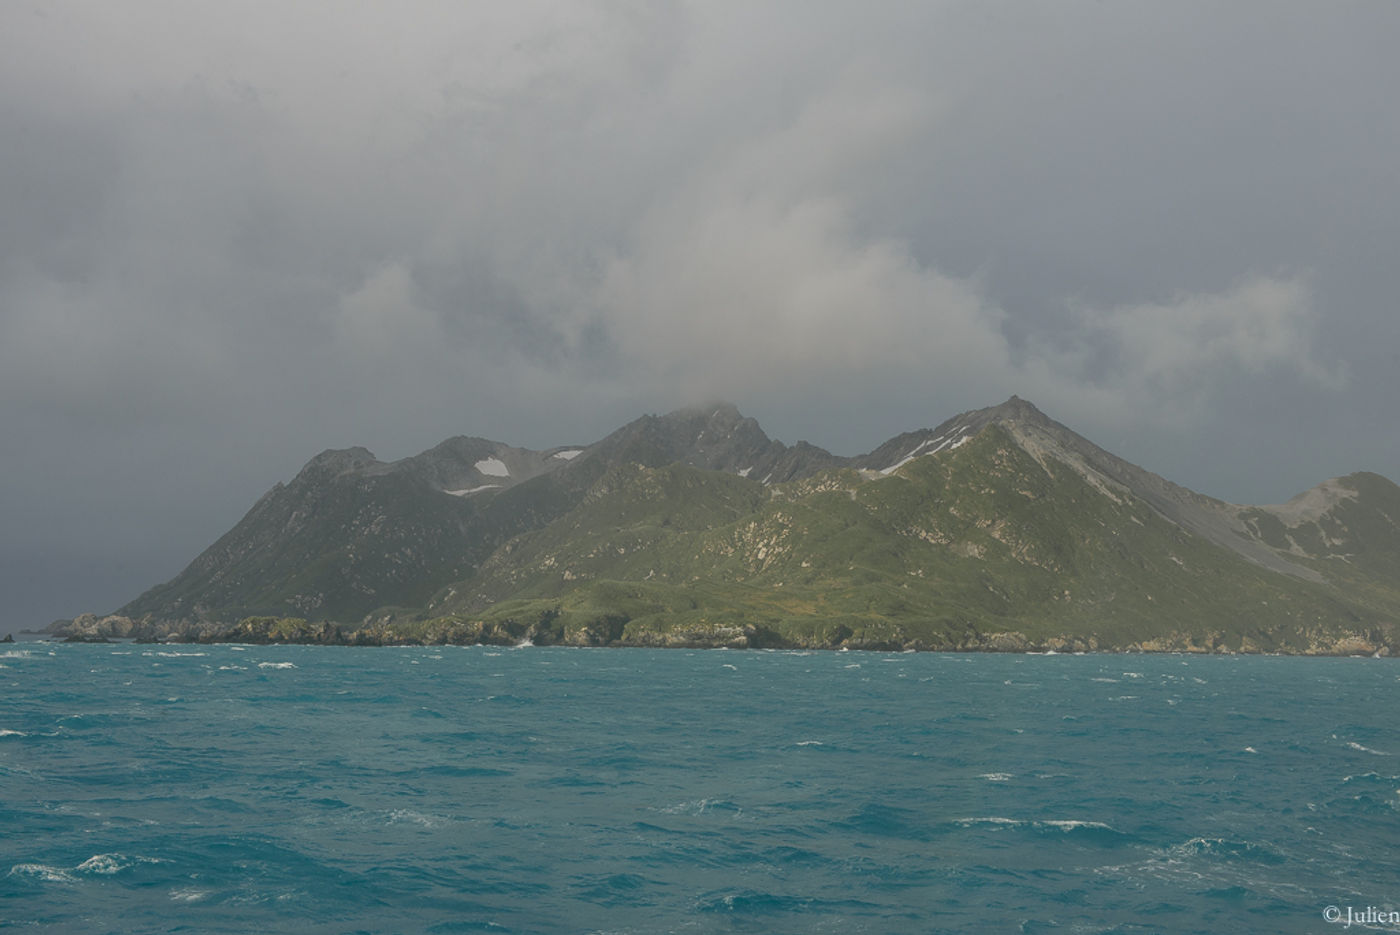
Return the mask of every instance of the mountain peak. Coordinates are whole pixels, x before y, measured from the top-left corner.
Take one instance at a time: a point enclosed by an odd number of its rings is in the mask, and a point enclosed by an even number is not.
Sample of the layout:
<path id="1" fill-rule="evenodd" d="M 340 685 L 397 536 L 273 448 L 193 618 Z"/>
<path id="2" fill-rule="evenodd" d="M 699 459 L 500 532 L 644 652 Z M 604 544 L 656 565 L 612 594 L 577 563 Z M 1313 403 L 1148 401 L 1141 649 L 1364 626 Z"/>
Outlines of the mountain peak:
<path id="1" fill-rule="evenodd" d="M 735 404 L 720 400 L 713 400 L 701 404 L 679 408 L 657 418 L 667 421 L 682 422 L 691 422 L 700 421 L 721 424 L 733 424 L 748 421 Z"/>
<path id="2" fill-rule="evenodd" d="M 965 423 L 974 434 L 989 424 L 1000 424 L 1004 425 L 1025 424 L 1041 427 L 1062 427 L 1038 408 L 1031 402 L 1013 394 L 1009 399 L 999 405 L 966 412 L 948 421 L 945 426 L 957 422 Z"/>
<path id="3" fill-rule="evenodd" d="M 343 449 L 327 449 L 312 458 L 302 469 L 301 474 L 328 475 L 332 476 L 363 469 L 380 464 L 373 453 L 363 447 L 357 446 Z"/>
<path id="4" fill-rule="evenodd" d="M 1050 421 L 1048 417 L 1031 402 L 1014 394 L 1004 402 L 985 411 L 993 413 L 999 418 L 1033 419 L 1043 421 Z"/>
<path id="5" fill-rule="evenodd" d="M 717 402 L 699 406 L 678 409 L 664 415 L 647 415 L 623 427 L 599 444 L 598 448 L 613 460 L 632 461 L 655 467 L 678 461 L 709 469 L 735 472 L 750 464 L 773 444 L 755 420 L 743 416 L 732 403 Z"/>

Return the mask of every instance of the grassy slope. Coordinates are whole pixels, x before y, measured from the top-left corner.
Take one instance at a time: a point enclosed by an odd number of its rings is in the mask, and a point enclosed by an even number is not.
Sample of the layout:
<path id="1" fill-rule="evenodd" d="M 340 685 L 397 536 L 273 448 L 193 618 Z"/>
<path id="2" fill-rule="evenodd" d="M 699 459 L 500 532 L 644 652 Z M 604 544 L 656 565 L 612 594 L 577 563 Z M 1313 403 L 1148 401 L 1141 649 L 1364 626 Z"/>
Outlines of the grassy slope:
<path id="1" fill-rule="evenodd" d="M 1078 645 L 1297 649 L 1394 619 L 1399 600 L 1381 588 L 1354 602 L 1339 590 L 1265 571 L 1170 524 L 1137 500 L 1107 498 L 1065 465 L 1042 466 L 994 426 L 955 451 L 911 461 L 892 476 L 874 479 L 846 469 L 770 489 L 739 477 L 682 467 L 616 469 L 597 484 L 584 503 L 545 529 L 517 538 L 493 556 L 475 578 L 440 597 L 440 620 L 519 628 L 530 626 L 554 640 L 651 642 L 668 638 L 704 642 L 747 627 L 755 641 L 945 647 L 1001 645 L 988 635 L 1014 630 L 1037 644 L 1058 637 L 1079 637 Z"/>
<path id="2" fill-rule="evenodd" d="M 149 614 L 169 619 L 210 617 L 227 621 L 250 615 L 281 615 L 350 622 L 386 606 L 420 608 L 443 586 L 473 572 L 502 543 L 565 512 L 579 498 L 549 474 L 524 482 L 494 497 L 464 498 L 447 495 L 406 474 L 345 475 L 277 488 L 253 507 L 243 520 L 173 580 L 149 590 L 118 612 L 136 618 Z"/>
<path id="3" fill-rule="evenodd" d="M 442 583 L 468 571 L 460 562 L 441 562 L 442 553 L 461 553 L 459 529 L 474 519 L 475 505 L 437 494 L 398 476 L 365 477 L 343 476 L 320 483 L 279 487 L 257 504 L 241 522 L 172 581 L 149 590 L 119 612 L 136 618 L 150 612 L 169 617 L 201 617 L 204 609 L 225 617 L 253 614 L 289 614 L 337 619 L 355 618 L 383 603 L 420 604 Z"/>

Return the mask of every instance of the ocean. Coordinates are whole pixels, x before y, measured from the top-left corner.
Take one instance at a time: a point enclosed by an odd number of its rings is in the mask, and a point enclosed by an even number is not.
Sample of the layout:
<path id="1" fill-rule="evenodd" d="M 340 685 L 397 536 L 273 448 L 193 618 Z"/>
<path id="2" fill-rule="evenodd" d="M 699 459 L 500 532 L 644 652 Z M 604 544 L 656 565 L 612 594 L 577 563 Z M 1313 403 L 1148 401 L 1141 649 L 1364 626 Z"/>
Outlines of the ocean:
<path id="1" fill-rule="evenodd" d="M 1218 933 L 1400 930 L 1400 667 L 1395 660 L 1154 655 L 993 655 L 541 648 L 70 645 L 33 642 L 0 646 L 0 930 L 73 933 Z"/>

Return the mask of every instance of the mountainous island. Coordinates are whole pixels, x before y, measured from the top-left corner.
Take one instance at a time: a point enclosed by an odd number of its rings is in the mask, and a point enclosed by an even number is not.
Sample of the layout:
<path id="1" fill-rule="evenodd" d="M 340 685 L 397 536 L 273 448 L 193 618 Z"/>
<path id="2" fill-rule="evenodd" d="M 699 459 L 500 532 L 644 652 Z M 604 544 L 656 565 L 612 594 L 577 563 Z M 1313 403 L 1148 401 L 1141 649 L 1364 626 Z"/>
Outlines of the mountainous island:
<path id="1" fill-rule="evenodd" d="M 1388 655 L 1400 647 L 1400 487 L 1376 474 L 1358 473 L 1324 482 L 1280 506 L 1241 506 L 1202 496 L 1114 456 L 1014 396 L 1000 406 L 962 413 L 931 429 L 902 433 L 866 455 L 842 458 L 803 442 L 786 447 L 728 403 L 642 417 L 591 445 L 534 451 L 474 437 L 454 437 L 414 457 L 384 464 L 363 448 L 325 451 L 261 498 L 240 522 L 176 576 L 107 616 L 88 614 L 50 626 L 51 633 L 68 638 L 347 644 L 464 643 L 1025 651 L 1170 651 Z"/>

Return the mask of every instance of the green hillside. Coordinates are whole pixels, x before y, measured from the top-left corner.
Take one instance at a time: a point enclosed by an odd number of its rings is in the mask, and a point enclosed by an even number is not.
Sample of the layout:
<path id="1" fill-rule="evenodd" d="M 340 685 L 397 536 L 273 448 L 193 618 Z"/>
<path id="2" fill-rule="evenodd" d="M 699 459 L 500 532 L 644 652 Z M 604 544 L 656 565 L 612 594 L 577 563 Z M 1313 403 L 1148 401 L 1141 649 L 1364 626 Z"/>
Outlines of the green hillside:
<path id="1" fill-rule="evenodd" d="M 1136 499 L 1111 500 L 1067 466 L 1048 471 L 995 425 L 946 456 L 915 459 L 887 477 L 843 469 L 770 489 L 744 479 L 681 467 L 636 470 L 600 486 L 586 503 L 544 530 L 521 537 L 493 556 L 478 575 L 433 603 L 438 620 L 512 621 L 535 638 L 576 642 L 579 630 L 637 643 L 664 641 L 664 633 L 713 626 L 754 628 L 753 640 L 767 645 L 872 646 L 891 648 L 1089 648 L 1138 646 L 1302 651 L 1350 634 L 1388 629 L 1372 608 L 1342 599 L 1335 588 L 1266 570 L 1182 530 Z"/>
<path id="2" fill-rule="evenodd" d="M 939 427 L 899 435 L 865 457 L 842 459 L 810 446 L 775 443 L 729 405 L 644 417 L 590 447 L 533 452 L 479 439 L 455 439 L 412 459 L 383 465 L 362 449 L 325 453 L 262 499 L 241 523 L 175 578 L 107 618 L 82 617 L 69 632 L 188 639 L 337 642 L 533 642 L 590 645 L 709 645 L 911 649 L 1391 652 L 1400 631 L 1400 488 L 1377 474 L 1359 474 L 1326 482 L 1279 507 L 1241 507 L 1202 497 L 1105 452 L 1016 397 L 1001 406 L 960 414 Z"/>

